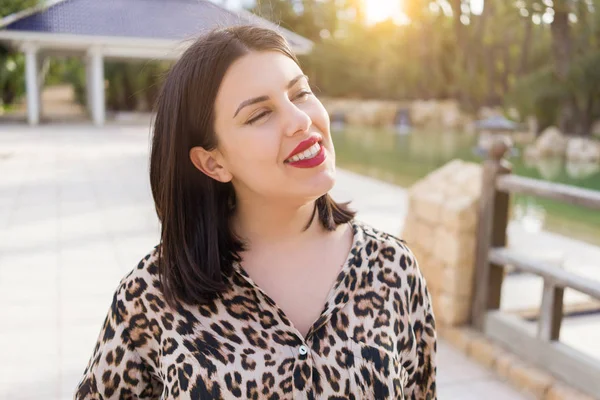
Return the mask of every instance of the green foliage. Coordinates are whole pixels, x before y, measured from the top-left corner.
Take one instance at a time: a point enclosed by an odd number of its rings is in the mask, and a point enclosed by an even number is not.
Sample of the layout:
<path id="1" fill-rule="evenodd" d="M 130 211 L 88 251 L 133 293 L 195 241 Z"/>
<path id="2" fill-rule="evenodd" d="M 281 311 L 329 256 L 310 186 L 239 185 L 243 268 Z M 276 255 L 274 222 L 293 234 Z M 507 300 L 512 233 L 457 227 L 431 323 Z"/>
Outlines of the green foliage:
<path id="1" fill-rule="evenodd" d="M 24 80 L 25 73 L 24 58 L 21 54 L 8 52 L 6 49 L 0 47 L 0 106 L 12 104 L 17 98 L 23 94 L 25 85 Z"/>
<path id="2" fill-rule="evenodd" d="M 69 57 L 71 58 L 53 60 L 49 71 L 45 83 L 49 85 L 58 84 L 64 82 L 71 83 L 74 91 L 76 103 L 86 105 L 86 74 L 84 60 L 79 57 Z"/>
<path id="3" fill-rule="evenodd" d="M 2 0 L 0 3 L 0 18 L 10 15 L 19 11 L 24 10 L 30 7 L 33 7 L 40 2 L 37 0 Z"/>
<path id="4" fill-rule="evenodd" d="M 565 99 L 574 97 L 579 108 L 589 108 L 586 116 L 581 111 L 577 118 L 585 119 L 589 129 L 592 122 L 600 118 L 600 63 L 600 48 L 578 57 L 573 60 L 566 82 L 558 79 L 551 64 L 518 80 L 511 92 L 507 97 L 507 103 L 516 107 L 522 115 L 534 115 L 538 120 L 540 130 L 557 123 L 556 117 L 560 111 L 561 102 Z"/>
<path id="5" fill-rule="evenodd" d="M 24 60 L 22 55 L 0 44 L 0 107 L 5 107 L 10 105 L 24 94 Z M 38 0 L 2 0 L 0 3 L 0 18 L 5 17 L 17 12 L 36 5 Z"/>
<path id="6" fill-rule="evenodd" d="M 162 78 L 168 69 L 170 64 L 166 62 L 140 62 L 134 63 L 130 62 L 126 63 L 122 62 L 107 62 L 105 65 L 105 78 L 108 83 L 106 95 L 107 109 L 111 110 L 144 111 L 150 110 L 154 106 L 159 90 Z"/>
<path id="7" fill-rule="evenodd" d="M 154 106 L 163 76 L 169 68 L 169 62 L 129 62 L 105 61 L 104 76 L 107 83 L 105 95 L 107 109 L 115 111 L 148 111 Z M 75 92 L 76 101 L 84 106 L 87 100 L 86 89 L 86 78 L 85 65 L 79 57 L 60 61 L 50 75 L 57 82 L 66 82 L 72 84 Z"/>
<path id="8" fill-rule="evenodd" d="M 560 105 L 560 100 L 567 95 L 567 90 L 558 80 L 555 76 L 552 66 L 547 66 L 524 77 L 518 80 L 511 91 L 506 98 L 506 102 L 519 110 L 520 115 L 534 115 L 537 119 L 540 130 L 555 124 Z"/>
<path id="9" fill-rule="evenodd" d="M 439 55 L 452 53 L 457 47 L 444 37 L 451 32 L 451 25 L 439 20 L 436 31 L 429 26 L 423 27 L 413 26 L 397 27 L 389 21 L 370 27 L 359 24 L 347 24 L 346 34 L 318 41 L 313 51 L 305 62 L 313 83 L 317 85 L 320 92 L 329 96 L 395 99 L 419 98 L 423 97 L 440 98 L 448 97 L 451 91 L 450 83 L 454 73 L 448 63 L 437 62 Z M 425 29 L 427 37 L 423 39 Z"/>

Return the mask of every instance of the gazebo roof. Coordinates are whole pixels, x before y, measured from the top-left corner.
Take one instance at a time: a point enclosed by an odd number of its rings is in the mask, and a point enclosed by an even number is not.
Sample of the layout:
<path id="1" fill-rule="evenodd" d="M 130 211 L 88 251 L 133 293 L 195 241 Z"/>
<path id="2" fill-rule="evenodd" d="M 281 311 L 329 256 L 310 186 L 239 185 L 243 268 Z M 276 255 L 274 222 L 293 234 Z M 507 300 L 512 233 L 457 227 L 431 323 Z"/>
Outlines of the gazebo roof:
<path id="1" fill-rule="evenodd" d="M 305 38 L 244 10 L 230 10 L 207 0 L 56 0 L 43 6 L 33 8 L 6 18 L 0 21 L 0 38 L 14 43 L 35 40 L 39 45 L 59 49 L 56 45 L 67 42 L 72 46 L 77 42 L 100 45 L 138 46 L 171 49 L 203 32 L 217 27 L 244 24 L 256 24 L 277 30 L 287 39 L 294 51 L 301 54 L 309 52 L 312 47 L 312 42 Z"/>

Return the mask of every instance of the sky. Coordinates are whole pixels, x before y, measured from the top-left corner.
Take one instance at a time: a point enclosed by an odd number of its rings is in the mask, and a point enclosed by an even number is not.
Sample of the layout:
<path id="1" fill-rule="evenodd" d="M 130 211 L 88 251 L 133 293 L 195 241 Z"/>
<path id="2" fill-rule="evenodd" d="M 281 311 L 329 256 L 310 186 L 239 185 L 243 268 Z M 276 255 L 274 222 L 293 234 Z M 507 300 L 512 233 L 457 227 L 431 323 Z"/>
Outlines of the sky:
<path id="1" fill-rule="evenodd" d="M 366 7 L 366 15 L 368 23 L 378 23 L 391 17 L 397 24 L 405 24 L 410 22 L 403 12 L 403 2 L 408 0 L 364 0 Z M 470 0 L 470 10 L 472 14 L 480 15 L 483 9 L 484 0 Z M 444 10 L 452 10 L 447 0 L 438 0 Z"/>
<path id="2" fill-rule="evenodd" d="M 372 23 L 381 21 L 391 17 L 398 23 L 408 23 L 402 11 L 402 6 L 403 0 L 364 0 L 366 3 L 368 20 Z M 244 7 L 242 6 L 252 4 L 255 0 L 212 0 L 213 2 L 222 4 L 234 9 Z M 483 7 L 484 0 L 470 0 L 470 6 L 472 14 L 481 14 Z"/>
<path id="3" fill-rule="evenodd" d="M 483 8 L 484 0 L 471 0 L 470 3 L 471 13 L 479 15 L 483 10 Z"/>

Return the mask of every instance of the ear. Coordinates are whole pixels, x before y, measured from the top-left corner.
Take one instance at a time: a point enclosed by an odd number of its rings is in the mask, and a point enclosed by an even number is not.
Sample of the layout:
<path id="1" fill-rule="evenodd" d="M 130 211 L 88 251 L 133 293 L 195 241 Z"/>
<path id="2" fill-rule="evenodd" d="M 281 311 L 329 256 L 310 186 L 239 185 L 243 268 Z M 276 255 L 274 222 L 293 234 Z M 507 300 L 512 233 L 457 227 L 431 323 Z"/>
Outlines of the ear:
<path id="1" fill-rule="evenodd" d="M 190 159 L 196 168 L 211 178 L 224 183 L 228 182 L 232 180 L 232 175 L 223 164 L 221 154 L 216 150 L 208 151 L 201 147 L 197 146 L 190 149 Z"/>

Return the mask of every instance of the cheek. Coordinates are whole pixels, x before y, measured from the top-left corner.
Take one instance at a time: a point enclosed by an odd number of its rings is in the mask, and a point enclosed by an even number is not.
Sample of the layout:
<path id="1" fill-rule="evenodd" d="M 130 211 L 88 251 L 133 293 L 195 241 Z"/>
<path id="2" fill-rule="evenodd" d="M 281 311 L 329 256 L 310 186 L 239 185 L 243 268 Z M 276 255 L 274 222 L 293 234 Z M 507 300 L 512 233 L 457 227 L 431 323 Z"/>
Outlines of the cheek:
<path id="1" fill-rule="evenodd" d="M 329 116 L 325 108 L 319 100 L 315 98 L 315 104 L 311 105 L 310 112 L 309 116 L 310 116 L 313 124 L 324 134 L 329 135 L 329 127 L 330 121 Z"/>
<path id="2" fill-rule="evenodd" d="M 268 167 L 272 167 L 277 161 L 279 153 L 279 143 L 268 127 L 262 126 L 257 128 L 245 129 L 240 134 L 235 136 L 229 146 L 230 150 L 229 155 L 230 163 L 238 173 L 242 173 L 247 170 L 254 170 L 258 168 Z"/>
<path id="3" fill-rule="evenodd" d="M 314 126 L 316 127 L 323 136 L 324 142 L 326 143 L 325 146 L 330 152 L 333 157 L 335 152 L 333 143 L 330 132 L 330 119 L 328 113 L 322 104 L 319 102 L 315 106 L 313 111 L 310 116 Z"/>

